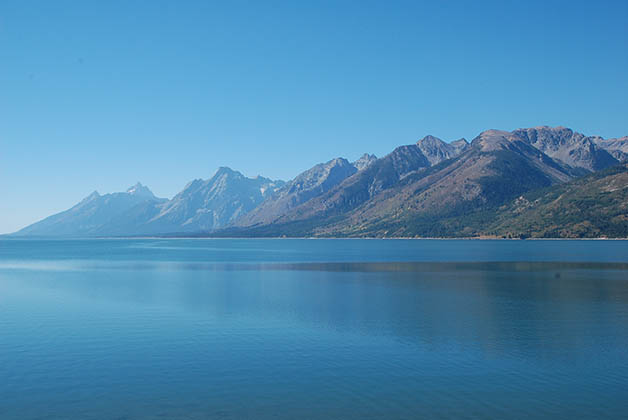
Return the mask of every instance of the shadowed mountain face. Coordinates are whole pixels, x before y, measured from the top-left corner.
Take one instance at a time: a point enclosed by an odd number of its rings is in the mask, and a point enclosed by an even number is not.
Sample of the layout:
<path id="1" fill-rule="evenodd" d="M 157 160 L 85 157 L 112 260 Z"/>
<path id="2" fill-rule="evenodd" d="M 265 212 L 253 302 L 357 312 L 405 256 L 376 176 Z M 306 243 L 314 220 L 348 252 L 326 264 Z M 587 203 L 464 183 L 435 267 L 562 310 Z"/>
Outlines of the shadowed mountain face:
<path id="1" fill-rule="evenodd" d="M 499 228 L 493 225 L 503 207 L 525 194 L 567 183 L 592 172 L 611 167 L 628 158 L 628 137 L 606 140 L 599 137 L 588 137 L 563 127 L 537 127 L 512 131 L 486 130 L 469 143 L 464 139 L 447 143 L 433 136 L 426 136 L 415 144 L 398 147 L 381 159 L 367 153 L 352 163 L 341 157 L 314 166 L 287 183 L 261 177 L 249 178 L 228 168 L 221 168 L 208 180 L 193 180 L 171 200 L 157 199 L 147 188 L 137 184 L 124 193 L 101 195 L 94 193 L 71 209 L 43 220 L 20 231 L 18 235 L 74 235 L 78 236 L 113 235 L 201 234 L 247 236 L 472 236 L 489 232 L 506 233 L 507 218 Z M 578 229 L 560 230 L 547 228 L 544 232 L 580 234 Z M 558 213 L 539 211 L 535 214 L 559 221 Z M 622 232 L 621 224 L 628 221 L 618 218 L 619 226 L 612 232 Z M 587 231 L 605 234 L 609 229 L 600 228 Z M 604 194 L 603 189 L 591 190 L 591 194 Z"/>
<path id="2" fill-rule="evenodd" d="M 568 181 L 575 174 L 573 169 L 559 163 L 510 133 L 490 130 L 477 137 L 461 156 L 410 173 L 389 189 L 374 196 L 366 203 L 348 212 L 338 221 L 327 226 L 318 226 L 314 233 L 323 235 L 374 236 L 412 236 L 416 235 L 441 236 L 449 233 L 435 221 L 441 218 L 455 217 L 492 208 L 523 192 Z M 334 206 L 327 201 L 327 209 Z"/>
<path id="3" fill-rule="evenodd" d="M 327 236 L 459 236 L 475 234 L 474 228 L 454 221 L 472 216 L 479 218 L 511 199 L 525 192 L 563 183 L 587 173 L 589 168 L 601 168 L 617 164 L 617 160 L 595 144 L 591 139 L 565 129 L 541 127 L 537 129 L 510 131 L 489 130 L 482 133 L 469 145 L 464 140 L 448 144 L 430 135 L 413 145 L 399 147 L 367 168 L 349 177 L 330 191 L 275 217 L 273 226 L 256 226 L 252 234 L 280 234 Z M 554 159 L 543 151 L 554 154 Z"/>
<path id="4" fill-rule="evenodd" d="M 336 158 L 325 163 L 319 164 L 300 174 L 295 178 L 287 183 L 257 208 L 239 220 L 238 224 L 242 226 L 275 222 L 284 214 L 294 208 L 318 196 L 327 192 L 347 178 L 359 170 L 344 158 Z"/>
<path id="5" fill-rule="evenodd" d="M 272 197 L 260 207 L 247 216 L 238 221 L 239 226 L 251 226 L 272 223 L 282 223 L 346 211 L 362 204 L 381 191 L 395 185 L 403 177 L 414 171 L 431 166 L 430 162 L 417 145 L 409 145 L 396 148 L 393 152 L 383 158 L 374 161 L 360 171 L 344 160 L 342 167 L 353 168 L 342 171 L 342 176 L 333 177 L 335 182 L 327 182 L 325 189 L 317 188 L 315 193 L 309 193 L 297 200 L 290 186 L 294 181 L 311 178 L 313 172 L 319 174 L 318 165 L 302 174 L 286 185 L 286 193 L 276 197 Z M 333 160 L 323 165 L 327 167 L 337 160 Z"/>
<path id="6" fill-rule="evenodd" d="M 628 161 L 628 136 L 623 137 L 611 139 L 606 140 L 600 137 L 594 137 L 592 138 L 596 145 L 601 148 L 605 150 L 616 159 L 622 162 Z"/>

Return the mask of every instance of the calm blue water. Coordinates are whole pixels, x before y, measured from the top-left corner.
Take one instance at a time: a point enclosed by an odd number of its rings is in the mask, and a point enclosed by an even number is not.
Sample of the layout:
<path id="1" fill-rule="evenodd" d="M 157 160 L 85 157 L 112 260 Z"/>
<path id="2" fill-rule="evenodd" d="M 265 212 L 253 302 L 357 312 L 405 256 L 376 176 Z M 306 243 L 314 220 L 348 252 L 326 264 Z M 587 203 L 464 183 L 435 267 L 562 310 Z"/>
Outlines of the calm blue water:
<path id="1" fill-rule="evenodd" d="M 628 411 L 628 241 L 286 240 L 173 240 L 0 240 L 0 419 L 251 419 L 578 418 L 625 418 Z"/>

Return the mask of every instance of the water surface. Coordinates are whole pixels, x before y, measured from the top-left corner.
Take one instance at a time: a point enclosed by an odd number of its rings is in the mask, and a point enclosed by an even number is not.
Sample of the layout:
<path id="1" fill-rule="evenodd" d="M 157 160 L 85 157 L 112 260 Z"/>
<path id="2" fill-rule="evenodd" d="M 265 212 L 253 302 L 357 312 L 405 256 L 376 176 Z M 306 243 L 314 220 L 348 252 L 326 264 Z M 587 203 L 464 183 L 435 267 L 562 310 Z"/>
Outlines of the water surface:
<path id="1" fill-rule="evenodd" d="M 628 241 L 215 240 L 0 240 L 0 419 L 150 419 L 253 418 L 258 419 L 403 418 L 623 418 L 628 409 Z"/>

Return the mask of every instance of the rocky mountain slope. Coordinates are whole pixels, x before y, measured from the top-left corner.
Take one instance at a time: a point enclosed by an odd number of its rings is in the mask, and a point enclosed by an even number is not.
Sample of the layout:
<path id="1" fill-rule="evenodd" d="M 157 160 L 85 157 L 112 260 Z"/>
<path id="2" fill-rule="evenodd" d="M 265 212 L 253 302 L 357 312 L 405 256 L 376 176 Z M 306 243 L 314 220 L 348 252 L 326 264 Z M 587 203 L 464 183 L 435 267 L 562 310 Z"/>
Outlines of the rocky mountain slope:
<path id="1" fill-rule="evenodd" d="M 186 232 L 209 231 L 226 226 L 256 207 L 283 185 L 283 181 L 275 181 L 262 177 L 249 178 L 238 172 L 226 167 L 221 167 L 211 178 L 206 180 L 198 179 L 191 182 L 179 193 L 167 202 L 160 206 L 158 213 L 137 228 L 137 233 L 143 233 Z"/>
<path id="2" fill-rule="evenodd" d="M 19 231 L 15 235 L 80 236 L 108 236 L 151 235 L 167 233 L 205 232 L 226 226 L 257 206 L 284 184 L 282 181 L 273 181 L 264 177 L 247 178 L 239 172 L 222 166 L 211 178 L 206 180 L 198 179 L 191 182 L 179 193 L 170 200 L 155 198 L 149 190 L 139 184 L 131 188 L 125 193 L 115 193 L 102 196 L 94 193 L 69 210 L 50 217 Z"/>
<path id="3" fill-rule="evenodd" d="M 364 153 L 358 160 L 352 162 L 352 164 L 358 171 L 364 169 L 377 160 L 377 157 L 373 154 Z"/>
<path id="4" fill-rule="evenodd" d="M 250 225 L 242 233 L 248 235 L 343 236 L 467 236 L 477 234 L 477 222 L 465 224 L 464 220 L 480 219 L 511 199 L 525 192 L 567 182 L 592 170 L 605 168 L 619 162 L 590 138 L 563 128 L 541 127 L 510 132 L 495 130 L 484 131 L 468 145 L 464 141 L 460 154 L 451 153 L 449 145 L 431 136 L 424 138 L 415 145 L 403 146 L 373 163 L 370 167 L 351 176 L 328 192 L 279 215 L 271 224 Z"/>
<path id="5" fill-rule="evenodd" d="M 461 227 L 439 223 L 440 219 L 454 218 L 478 212 L 483 212 L 523 192 L 565 182 L 575 176 L 573 169 L 563 166 L 509 133 L 490 130 L 483 133 L 473 141 L 470 148 L 456 159 L 450 160 L 408 176 L 392 189 L 375 197 L 364 206 L 354 210 L 342 221 L 317 231 L 325 235 L 339 231 L 344 235 L 355 236 L 445 236 L 454 235 Z"/>
<path id="6" fill-rule="evenodd" d="M 616 159 L 622 162 L 628 161 L 628 136 L 623 137 L 611 139 L 606 140 L 600 137 L 594 137 L 593 140 L 597 146 L 603 148 Z"/>
<path id="7" fill-rule="evenodd" d="M 31 235 L 40 236 L 54 235 L 89 236 L 97 234 L 105 227 L 115 222 L 116 218 L 137 206 L 159 206 L 167 200 L 155 197 L 148 188 L 138 183 L 125 192 L 121 192 L 102 195 L 95 191 L 70 209 L 46 218 L 27 227 L 15 233 L 22 236 Z"/>
<path id="8" fill-rule="evenodd" d="M 536 127 L 532 128 L 515 130 L 512 134 L 522 139 L 552 158 L 562 162 L 574 168 L 583 168 L 589 171 L 594 171 L 602 169 L 617 163 L 617 160 L 606 150 L 599 145 L 604 142 L 594 137 L 588 137 L 564 127 Z"/>
<path id="9" fill-rule="evenodd" d="M 149 190 L 139 184 L 122 193 L 90 196 L 71 209 L 32 225 L 17 233 L 23 235 L 56 235 L 97 236 L 160 235 L 263 236 L 426 237 L 496 235 L 527 235 L 527 231 L 540 235 L 598 235 L 621 232 L 627 221 L 612 212 L 587 203 L 597 213 L 613 218 L 613 229 L 592 222 L 593 212 L 580 217 L 596 227 L 586 230 L 561 224 L 559 214 L 542 208 L 519 210 L 510 207 L 520 198 L 532 193 L 560 187 L 571 188 L 572 202 L 578 202 L 577 188 L 587 189 L 579 180 L 599 180 L 586 174 L 604 174 L 607 168 L 615 167 L 628 156 L 628 137 L 606 140 L 596 136 L 586 136 L 567 128 L 544 126 L 511 131 L 488 130 L 481 133 L 470 143 L 463 139 L 448 143 L 429 135 L 413 144 L 398 147 L 381 159 L 367 153 L 352 163 L 341 157 L 314 166 L 286 183 L 261 177 L 249 178 L 229 168 L 221 168 L 208 180 L 194 180 L 170 200 L 156 199 Z M 598 197 L 606 208 L 623 209 L 621 200 L 626 200 L 621 188 L 614 190 L 613 201 L 606 200 L 601 183 L 599 188 L 589 190 L 590 197 Z M 543 228 L 535 229 L 526 222 L 547 218 Z M 613 185 L 626 181 L 624 176 L 617 175 Z"/>
<path id="10" fill-rule="evenodd" d="M 237 224 L 242 226 L 275 222 L 284 214 L 294 208 L 330 190 L 345 179 L 358 171 L 356 167 L 343 158 L 335 158 L 325 163 L 321 163 L 302 173 L 287 183 L 258 207 L 238 220 Z"/>
<path id="11" fill-rule="evenodd" d="M 468 147 L 468 142 L 464 139 L 458 140 L 449 144 L 434 136 L 428 135 L 417 142 L 417 146 L 430 163 L 431 166 L 459 155 Z"/>
<path id="12" fill-rule="evenodd" d="M 455 156 L 463 151 L 468 146 L 465 141 L 450 145 L 432 136 L 427 136 L 416 144 L 399 147 L 383 158 L 371 160 L 370 164 L 360 170 L 343 171 L 344 177 L 334 177 L 335 183 L 328 182 L 326 189 L 319 189 L 314 193 L 297 200 L 288 194 L 270 198 L 257 209 L 238 221 L 238 226 L 249 227 L 272 223 L 279 224 L 312 218 L 324 217 L 332 214 L 345 212 L 366 202 L 381 192 L 398 184 L 401 179 L 414 172 Z M 303 176 L 310 177 L 309 171 L 298 176 L 295 180 Z"/>

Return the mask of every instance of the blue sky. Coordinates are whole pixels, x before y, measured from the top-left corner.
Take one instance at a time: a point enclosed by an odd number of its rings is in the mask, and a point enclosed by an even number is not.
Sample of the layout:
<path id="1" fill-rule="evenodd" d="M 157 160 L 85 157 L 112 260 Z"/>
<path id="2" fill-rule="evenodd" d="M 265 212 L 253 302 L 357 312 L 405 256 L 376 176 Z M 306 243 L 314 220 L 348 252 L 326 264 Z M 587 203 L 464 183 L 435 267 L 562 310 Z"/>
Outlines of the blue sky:
<path id="1" fill-rule="evenodd" d="M 512 129 L 538 125 L 565 125 L 583 133 L 614 137 L 628 134 L 628 1 L 370 2 L 321 2 L 99 1 L 1 1 L 0 6 L 0 232 L 10 232 L 50 214 L 68 208 L 95 189 L 102 193 L 123 190 L 140 180 L 160 196 L 171 197 L 193 178 L 209 178 L 218 166 L 227 165 L 246 174 L 288 179 L 317 163 L 340 155 L 353 160 L 365 152 L 381 155 L 430 133 L 448 141 L 464 137 L 470 139 L 486 128 Z"/>

